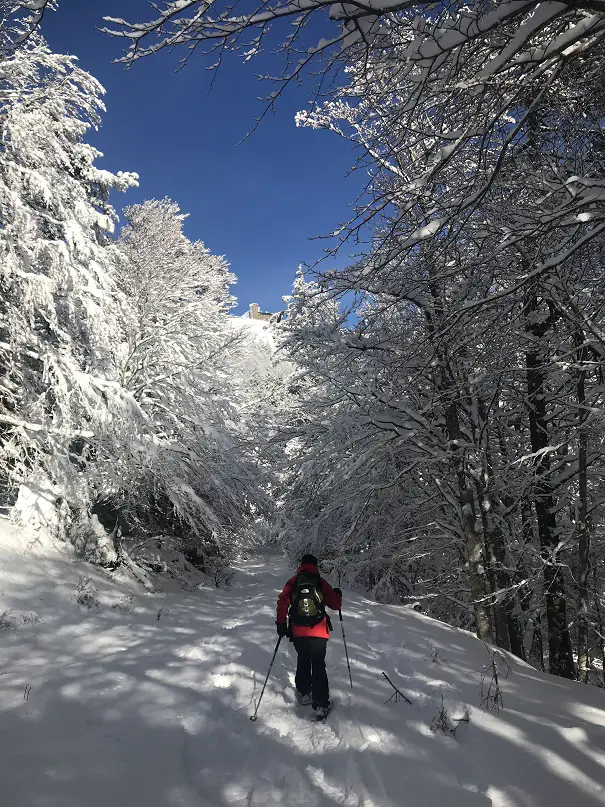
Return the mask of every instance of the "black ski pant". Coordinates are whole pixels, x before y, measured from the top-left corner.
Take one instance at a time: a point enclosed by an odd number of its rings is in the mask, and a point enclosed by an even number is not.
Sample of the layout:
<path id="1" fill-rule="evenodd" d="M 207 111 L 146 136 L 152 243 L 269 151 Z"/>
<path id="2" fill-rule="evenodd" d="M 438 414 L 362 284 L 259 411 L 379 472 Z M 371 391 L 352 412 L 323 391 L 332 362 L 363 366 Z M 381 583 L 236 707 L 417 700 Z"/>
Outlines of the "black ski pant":
<path id="1" fill-rule="evenodd" d="M 297 666 L 295 682 L 297 691 L 303 695 L 311 694 L 313 706 L 329 706 L 329 687 L 325 663 L 327 644 L 328 639 L 317 637 L 302 637 L 293 639 L 293 643 L 297 653 Z"/>

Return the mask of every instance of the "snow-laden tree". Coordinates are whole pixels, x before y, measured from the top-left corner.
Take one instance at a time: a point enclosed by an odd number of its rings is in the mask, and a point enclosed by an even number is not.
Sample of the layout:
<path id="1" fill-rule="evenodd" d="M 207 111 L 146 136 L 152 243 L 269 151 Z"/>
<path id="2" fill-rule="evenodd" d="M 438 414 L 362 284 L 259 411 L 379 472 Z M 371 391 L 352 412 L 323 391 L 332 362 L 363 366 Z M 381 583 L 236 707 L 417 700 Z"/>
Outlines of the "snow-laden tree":
<path id="1" fill-rule="evenodd" d="M 314 479 L 315 465 L 311 474 L 306 473 L 316 457 L 313 452 L 314 439 L 311 433 L 324 416 L 330 417 L 330 394 L 321 377 L 313 375 L 311 370 L 315 356 L 312 335 L 317 327 L 323 337 L 316 342 L 323 354 L 322 358 L 331 356 L 331 350 L 326 346 L 338 332 L 343 318 L 336 304 L 323 294 L 316 284 L 307 282 L 299 268 L 291 296 L 283 298 L 287 305 L 286 318 L 281 324 L 278 333 L 279 355 L 286 356 L 293 371 L 285 384 L 275 418 L 277 433 L 274 439 L 285 448 L 281 463 L 280 508 L 283 512 L 278 531 L 279 540 L 284 549 L 294 558 L 319 548 L 326 553 L 331 540 L 336 543 L 336 536 L 330 536 L 326 521 L 319 520 L 326 498 L 318 495 L 319 481 Z"/>
<path id="2" fill-rule="evenodd" d="M 88 129 L 100 123 L 103 89 L 94 78 L 77 67 L 75 58 L 52 53 L 36 32 L 48 2 L 7 4 L 0 26 L 0 135 L 3 146 L 0 156 L 0 469 L 3 504 L 17 498 L 14 512 L 29 523 L 35 520 L 69 538 L 93 561 L 131 563 L 130 553 L 137 543 L 141 558 L 149 535 L 161 533 L 208 570 L 214 570 L 252 534 L 255 523 L 268 513 L 271 503 L 266 493 L 271 475 L 255 432 L 260 409 L 251 405 L 253 395 L 243 365 L 242 337 L 232 328 L 230 285 L 234 279 L 224 259 L 212 255 L 202 242 L 191 243 L 182 232 L 183 216 L 171 201 L 149 202 L 125 210 L 127 223 L 117 243 L 112 238 L 116 216 L 108 200 L 111 189 L 124 190 L 138 182 L 135 174 L 112 174 L 94 166 L 100 153 L 84 141 Z"/>
<path id="3" fill-rule="evenodd" d="M 401 416 L 411 421 L 440 471 L 423 469 L 424 487 L 444 509 L 437 521 L 457 546 L 464 561 L 479 634 L 523 654 L 519 623 L 529 625 L 544 605 L 548 630 L 550 671 L 574 675 L 567 609 L 574 590 L 574 570 L 581 567 L 586 581 L 588 535 L 565 512 L 578 493 L 575 481 L 584 476 L 582 510 L 586 513 L 587 444 L 575 453 L 589 408 L 570 387 L 570 375 L 594 375 L 594 358 L 600 364 L 600 303 L 595 317 L 594 296 L 603 276 L 598 261 L 598 208 L 595 199 L 579 213 L 573 182 L 568 183 L 568 200 L 560 196 L 564 177 L 602 176 L 602 98 L 590 72 L 583 76 L 572 60 L 529 106 L 486 140 L 466 141 L 463 161 L 453 156 L 428 182 L 418 182 L 418 160 L 433 147 L 419 118 L 417 136 L 411 136 L 405 113 L 411 88 L 406 82 L 405 60 L 395 44 L 351 65 L 350 83 L 320 109 L 298 117 L 301 123 L 331 130 L 361 146 L 371 175 L 370 201 L 359 217 L 378 221 L 371 253 L 357 265 L 322 277 L 323 293 L 361 296 L 360 321 L 344 339 L 325 339 L 324 350 L 334 353 L 332 361 L 315 362 L 314 373 L 328 381 L 336 400 L 348 377 L 349 423 L 387 408 L 389 425 L 398 435 L 391 444 L 407 458 L 412 444 Z M 481 172 L 488 181 L 471 212 L 448 221 L 437 214 L 472 191 Z M 369 373 L 381 379 L 379 391 L 360 387 L 355 349 L 369 360 Z M 463 110 L 434 109 L 431 125 L 448 129 Z M 373 468 L 381 450 L 380 436 L 365 434 Z M 561 355 L 583 355 L 571 373 L 561 373 Z M 594 425 L 602 421 L 598 384 L 590 417 Z M 385 529 L 371 533 L 367 546 L 380 547 Z M 558 429 L 561 396 L 566 404 L 565 429 Z M 569 548 L 577 535 L 581 546 L 577 565 Z M 338 478 L 330 492 L 339 501 L 337 490 L 350 491 Z M 483 100 L 503 92 L 496 81 Z M 593 442 L 592 462 L 596 462 L 602 448 Z M 411 520 L 412 528 L 422 535 L 423 522 Z M 507 145 L 515 121 L 518 138 Z M 591 594 L 596 605 L 600 594 L 597 582 Z M 413 487 L 414 475 L 409 471 L 404 482 Z M 386 556 L 365 551 L 366 559 Z M 385 391 L 385 362 L 390 383 Z M 403 500 L 398 511 L 410 512 Z M 585 583 L 579 599 L 587 600 Z M 582 323 L 593 322 L 590 334 Z"/>
<path id="4" fill-rule="evenodd" d="M 166 199 L 161 201 L 153 200 L 123 210 L 128 225 L 122 229 L 118 244 L 128 260 L 118 282 L 134 308 L 135 318 L 128 333 L 128 351 L 123 368 L 123 382 L 137 398 L 157 398 L 161 407 L 162 386 L 185 388 L 192 372 L 210 388 L 216 385 L 216 372 L 224 369 L 230 336 L 227 332 L 226 315 L 233 303 L 228 287 L 235 280 L 223 258 L 212 255 L 202 242 L 192 243 L 184 234 L 182 228 L 186 215 L 181 214 L 177 204 Z"/>
<path id="5" fill-rule="evenodd" d="M 4 59 L 25 45 L 31 39 L 35 38 L 38 29 L 47 11 L 56 9 L 56 0 L 3 0 L 0 4 L 0 59 Z"/>
<path id="6" fill-rule="evenodd" d="M 127 223 L 117 244 L 112 238 L 116 216 L 108 200 L 110 189 L 125 190 L 136 182 L 135 174 L 112 174 L 94 166 L 100 153 L 85 142 L 86 131 L 100 122 L 103 89 L 93 77 L 78 68 L 73 57 L 55 55 L 31 29 L 37 20 L 16 14 L 10 20 L 17 41 L 20 30 L 26 33 L 16 47 L 6 49 L 2 61 L 0 185 L 1 254 L 0 355 L 0 470 L 3 485 L 19 492 L 15 511 L 24 519 L 38 519 L 67 535 L 94 560 L 130 562 L 128 537 L 146 538 L 155 531 L 172 534 L 181 549 L 200 557 L 206 569 L 213 557 L 226 557 L 270 507 L 265 492 L 267 474 L 245 409 L 250 398 L 238 372 L 240 338 L 231 327 L 229 286 L 234 280 L 224 260 L 184 237 L 179 207 L 168 201 L 146 203 L 126 210 Z"/>
<path id="7" fill-rule="evenodd" d="M 300 72 L 310 60 L 321 54 L 346 56 L 352 48 L 361 45 L 369 50 L 383 44 L 381 37 L 387 29 L 400 25 L 402 38 L 407 40 L 407 56 L 421 83 L 451 58 L 458 62 L 460 54 L 471 49 L 478 49 L 495 34 L 500 39 L 501 51 L 489 66 L 489 70 L 476 76 L 481 83 L 518 65 L 527 67 L 524 75 L 532 76 L 543 65 L 569 55 L 570 48 L 589 49 L 600 42 L 603 32 L 601 14 L 605 13 L 605 3 L 600 0 L 572 0 L 546 3 L 536 0 L 497 2 L 452 2 L 437 4 L 428 0 L 379 0 L 346 4 L 331 0 L 312 0 L 258 5 L 253 2 L 236 11 L 230 4 L 211 9 L 201 0 L 167 0 L 154 7 L 154 18 L 146 22 L 130 22 L 122 19 L 106 18 L 113 25 L 108 32 L 131 41 L 126 60 L 130 61 L 154 54 L 164 48 L 177 46 L 208 51 L 219 49 L 241 53 L 247 60 L 261 52 L 271 24 L 283 20 L 295 26 L 284 39 L 283 49 L 293 51 L 304 45 L 304 30 L 311 17 L 327 11 L 324 32 L 329 35 L 304 48 L 305 59 L 297 59 L 291 73 Z"/>
<path id="8" fill-rule="evenodd" d="M 96 468 L 102 474 L 103 459 L 116 453 L 106 444 L 115 442 L 112 411 L 122 411 L 123 400 L 116 372 L 115 351 L 121 339 L 123 300 L 115 283 L 116 252 L 109 240 L 116 219 L 108 200 L 110 189 L 125 190 L 136 183 L 136 174 L 111 174 L 94 166 L 99 152 L 83 140 L 88 129 L 98 124 L 103 107 L 101 86 L 93 77 L 76 66 L 74 58 L 51 53 L 44 43 L 32 37 L 3 62 L 5 99 L 0 115 L 2 150 L 0 154 L 1 348 L 2 389 L 0 412 L 2 450 L 0 456 L 2 475 L 17 484 L 34 487 L 76 509 L 86 509 L 92 482 L 79 473 L 87 455 L 96 455 Z"/>
<path id="9" fill-rule="evenodd" d="M 312 286 L 299 289 L 299 308 L 307 295 L 310 318 L 304 325 L 293 315 L 284 326 L 306 386 L 299 385 L 298 417 L 284 424 L 282 435 L 287 440 L 291 472 L 284 487 L 285 545 L 296 553 L 309 544 L 352 580 L 364 582 L 375 595 L 388 600 L 421 601 L 431 614 L 472 628 L 473 600 L 482 592 L 480 603 L 490 639 L 538 663 L 544 657 L 540 642 L 549 638 L 542 617 L 547 592 L 563 599 L 572 615 L 577 595 L 589 600 L 586 617 L 592 657 L 599 654 L 601 584 L 598 561 L 603 547 L 593 546 L 594 560 L 588 565 L 598 577 L 578 592 L 579 571 L 591 536 L 578 512 L 590 510 L 592 531 L 602 518 L 601 472 L 604 446 L 599 431 L 604 416 L 598 364 L 594 360 L 577 363 L 572 331 L 559 321 L 556 353 L 545 369 L 543 388 L 550 439 L 547 452 L 532 452 L 525 353 L 528 341 L 520 306 L 486 323 L 466 322 L 467 342 L 457 333 L 439 359 L 427 335 L 425 314 L 391 297 L 366 297 L 354 319 L 317 322 L 313 308 L 319 294 L 328 300 L 327 292 Z M 549 471 L 555 505 L 557 546 L 554 553 L 542 546 L 537 517 L 544 455 L 551 452 Z M 471 526 L 478 542 L 478 581 L 471 580 L 460 473 L 476 515 Z M 588 298 L 593 297 L 591 313 L 600 311 L 602 304 L 594 299 L 601 275 L 586 272 L 589 255 L 584 256 L 583 276 Z M 582 377 L 590 377 L 589 395 L 579 407 L 574 384 Z M 555 592 L 546 590 L 549 566 L 562 577 Z M 458 440 L 449 440 L 452 417 L 457 418 Z M 441 380 L 445 369 L 457 394 Z M 578 413 L 587 424 L 578 435 Z M 584 475 L 584 494 L 577 485 Z M 576 560 L 581 541 L 585 552 Z"/>
<path id="10" fill-rule="evenodd" d="M 124 259 L 120 268 L 118 286 L 130 305 L 125 327 L 125 342 L 120 364 L 120 383 L 129 391 L 143 418 L 143 430 L 129 465 L 139 471 L 126 480 L 115 502 L 149 532 L 172 532 L 178 536 L 180 547 L 206 568 L 214 555 L 228 556 L 251 531 L 255 520 L 267 512 L 269 503 L 264 490 L 268 481 L 257 461 L 253 424 L 245 417 L 248 397 L 239 366 L 243 337 L 233 327 L 228 313 L 234 302 L 228 289 L 234 278 L 223 258 L 211 254 L 202 242 L 191 242 L 183 232 L 184 216 L 175 202 L 151 200 L 125 209 L 126 223 L 117 242 Z"/>
<path id="11" fill-rule="evenodd" d="M 340 313 L 328 290 L 298 281 L 294 296 L 296 305 L 285 324 L 287 350 L 300 366 L 299 417 L 283 430 L 292 459 L 292 479 L 284 494 L 290 526 L 284 537 L 298 548 L 307 541 L 352 580 L 362 581 L 381 599 L 431 597 L 435 616 L 447 615 L 447 598 L 466 600 L 460 565 L 465 546 L 454 480 L 448 477 L 447 453 L 442 434 L 444 427 L 443 404 L 432 383 L 430 344 L 419 344 L 422 321 L 406 302 L 359 297 L 352 317 L 346 309 Z M 426 581 L 440 581 L 438 596 Z M 459 623 L 469 627 L 468 617 L 460 616 Z"/>

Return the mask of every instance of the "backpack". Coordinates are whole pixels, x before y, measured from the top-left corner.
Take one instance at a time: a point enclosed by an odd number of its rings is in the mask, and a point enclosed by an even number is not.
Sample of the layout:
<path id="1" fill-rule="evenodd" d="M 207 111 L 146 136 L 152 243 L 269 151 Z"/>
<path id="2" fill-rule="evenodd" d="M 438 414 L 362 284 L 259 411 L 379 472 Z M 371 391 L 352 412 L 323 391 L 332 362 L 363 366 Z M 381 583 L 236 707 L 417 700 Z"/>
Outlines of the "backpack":
<path id="1" fill-rule="evenodd" d="M 302 572 L 297 575 L 293 584 L 293 589 L 289 614 L 290 622 L 296 625 L 306 627 L 313 627 L 319 624 L 326 616 L 321 585 L 321 578 L 319 574 L 307 572 Z"/>

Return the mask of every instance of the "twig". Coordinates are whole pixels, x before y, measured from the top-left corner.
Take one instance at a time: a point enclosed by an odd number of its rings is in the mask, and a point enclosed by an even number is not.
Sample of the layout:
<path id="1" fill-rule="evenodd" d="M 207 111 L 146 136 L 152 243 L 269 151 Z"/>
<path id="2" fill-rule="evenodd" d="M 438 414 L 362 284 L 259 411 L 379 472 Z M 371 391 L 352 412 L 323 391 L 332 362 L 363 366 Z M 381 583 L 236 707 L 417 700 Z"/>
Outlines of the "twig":
<path id="1" fill-rule="evenodd" d="M 441 703 L 437 714 L 433 719 L 430 727 L 431 731 L 435 732 L 440 731 L 447 735 L 448 734 L 455 737 L 458 726 L 453 726 L 451 723 L 451 719 L 445 706 L 443 694 L 441 697 Z"/>
<path id="2" fill-rule="evenodd" d="M 408 705 L 413 705 L 412 701 L 395 686 L 385 672 L 381 673 L 394 690 L 393 695 L 384 703 L 388 703 L 393 699 L 396 703 L 399 699 L 403 699 Z"/>
<path id="3" fill-rule="evenodd" d="M 483 666 L 480 684 L 480 690 L 482 699 L 481 704 L 484 708 L 498 711 L 504 708 L 501 685 L 501 678 L 507 678 L 511 671 L 511 668 L 506 659 L 497 649 L 493 654 L 485 643 L 485 646 L 490 657 L 490 663 Z M 489 684 L 486 691 L 485 683 L 489 674 L 491 674 Z M 499 669 L 498 664 L 500 661 L 503 666 L 503 670 Z"/>

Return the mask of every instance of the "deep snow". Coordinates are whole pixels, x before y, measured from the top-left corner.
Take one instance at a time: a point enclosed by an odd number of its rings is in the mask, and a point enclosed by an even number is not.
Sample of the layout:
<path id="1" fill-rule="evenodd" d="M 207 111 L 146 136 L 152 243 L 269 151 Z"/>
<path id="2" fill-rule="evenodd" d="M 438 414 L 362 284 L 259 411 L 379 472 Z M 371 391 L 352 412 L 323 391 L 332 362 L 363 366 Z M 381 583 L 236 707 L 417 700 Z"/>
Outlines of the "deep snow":
<path id="1" fill-rule="evenodd" d="M 65 547 L 18 531 L 0 518 L 0 644 L 0 802 L 7 807 L 315 807 L 488 807 L 556 807 L 605 805 L 605 694 L 602 690 L 549 677 L 510 657 L 511 674 L 503 682 L 503 709 L 498 713 L 481 708 L 480 678 L 489 653 L 477 639 L 405 608 L 380 605 L 345 591 L 344 613 L 355 688 L 350 690 L 337 618 L 327 657 L 336 707 L 326 724 L 311 724 L 309 711 L 293 705 L 294 653 L 288 644 L 280 650 L 256 723 L 249 722 L 274 646 L 274 603 L 288 571 L 278 557 L 267 552 L 239 565 L 229 590 L 144 592 L 126 577 L 111 578 L 76 560 Z M 430 728 L 443 701 L 452 725 L 459 725 L 454 737 Z M 384 670 L 414 703 L 385 703 L 393 692 L 381 674 Z M 468 711 L 470 722 L 457 723 Z"/>

